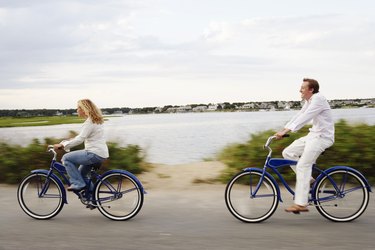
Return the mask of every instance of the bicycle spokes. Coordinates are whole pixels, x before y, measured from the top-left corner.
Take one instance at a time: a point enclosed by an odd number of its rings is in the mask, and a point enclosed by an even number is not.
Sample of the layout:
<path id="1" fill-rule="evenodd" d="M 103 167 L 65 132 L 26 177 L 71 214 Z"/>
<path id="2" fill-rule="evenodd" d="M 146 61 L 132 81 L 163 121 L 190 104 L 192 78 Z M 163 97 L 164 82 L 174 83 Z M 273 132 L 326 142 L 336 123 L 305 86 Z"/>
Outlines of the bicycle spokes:
<path id="1" fill-rule="evenodd" d="M 130 177 L 124 174 L 116 173 L 105 176 L 103 179 L 102 178 L 96 189 L 95 194 L 97 204 L 99 209 L 102 214 L 111 219 L 118 220 L 125 220 L 130 218 L 134 216 L 140 209 L 143 203 L 143 192 L 135 181 Z M 106 206 L 102 205 L 106 203 Z"/>
<path id="2" fill-rule="evenodd" d="M 59 213 L 62 208 L 64 204 L 62 194 L 62 190 L 55 180 L 51 178 L 46 174 L 39 173 L 37 174 L 31 174 L 24 179 L 21 183 L 18 189 L 17 196 L 22 209 L 30 216 L 36 219 L 47 219 L 51 218 Z"/>
<path id="3" fill-rule="evenodd" d="M 279 200 L 278 200 L 276 188 L 272 181 L 267 177 L 262 177 L 262 173 L 258 172 L 242 172 L 235 176 L 228 184 L 225 193 L 226 204 L 231 213 L 238 219 L 247 222 L 259 222 L 264 220 L 271 216 L 276 209 Z"/>
<path id="4" fill-rule="evenodd" d="M 334 221 L 350 221 L 360 216 L 366 208 L 368 203 L 368 191 L 363 181 L 356 173 L 343 170 L 338 170 L 330 173 L 326 176 L 318 183 L 315 192 L 315 201 L 316 207 L 321 214 L 327 218 Z"/>

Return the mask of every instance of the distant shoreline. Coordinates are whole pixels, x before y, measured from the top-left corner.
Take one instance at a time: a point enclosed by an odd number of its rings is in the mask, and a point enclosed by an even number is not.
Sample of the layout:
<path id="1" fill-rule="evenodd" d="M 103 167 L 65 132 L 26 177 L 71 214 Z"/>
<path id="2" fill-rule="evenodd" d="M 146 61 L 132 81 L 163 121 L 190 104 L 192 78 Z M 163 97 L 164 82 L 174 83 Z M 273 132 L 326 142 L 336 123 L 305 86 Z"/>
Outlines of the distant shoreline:
<path id="1" fill-rule="evenodd" d="M 269 111 L 298 110 L 301 108 L 301 101 L 265 101 L 261 102 L 235 102 L 231 103 L 227 102 L 218 103 L 200 104 L 172 105 L 168 105 L 157 107 L 153 107 L 131 108 L 127 107 L 107 108 L 101 108 L 103 115 L 126 115 L 141 114 L 186 113 L 217 112 L 246 112 Z M 15 117 L 19 118 L 40 117 L 63 116 L 77 116 L 76 109 L 0 109 L 0 117 Z M 328 101 L 332 109 L 353 108 L 375 108 L 375 98 L 369 98 L 365 99 L 355 99 L 333 100 Z"/>
<path id="2" fill-rule="evenodd" d="M 42 116 L 16 117 L 0 116 L 0 128 L 24 127 L 39 126 L 45 126 L 82 123 L 85 120 L 75 115 L 66 115 L 58 114 L 60 115 Z M 108 114 L 103 117 L 121 117 L 125 115 L 136 115 L 167 114 L 165 115 L 172 114 L 201 113 L 217 113 L 226 112 L 230 113 L 235 112 L 256 112 L 283 111 L 287 111 L 300 110 L 298 109 L 262 109 L 258 110 L 222 110 L 208 111 L 192 112 L 194 111 L 186 112 L 174 112 L 152 113 L 120 113 L 108 115 Z M 334 109 L 346 109 L 369 108 L 375 108 L 375 107 L 364 106 L 362 107 L 353 107 L 346 106 L 339 108 Z"/>

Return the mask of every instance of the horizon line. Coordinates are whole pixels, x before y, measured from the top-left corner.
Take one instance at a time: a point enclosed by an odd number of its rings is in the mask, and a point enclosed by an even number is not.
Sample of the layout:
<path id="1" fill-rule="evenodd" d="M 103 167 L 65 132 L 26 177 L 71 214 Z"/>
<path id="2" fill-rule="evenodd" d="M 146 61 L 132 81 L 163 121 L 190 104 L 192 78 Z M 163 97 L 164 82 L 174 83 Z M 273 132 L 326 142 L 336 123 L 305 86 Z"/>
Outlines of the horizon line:
<path id="1" fill-rule="evenodd" d="M 207 103 L 194 103 L 178 105 L 179 104 L 170 104 L 154 106 L 133 107 L 128 107 L 124 106 L 120 107 L 119 106 L 115 107 L 111 107 L 99 108 L 102 109 L 125 108 L 134 109 L 153 108 L 157 108 L 169 106 L 175 107 L 176 106 L 182 107 L 180 106 L 197 105 L 210 105 L 227 103 L 231 104 L 238 103 L 261 103 L 282 102 L 301 102 L 304 100 L 298 100 L 300 101 L 294 100 L 285 101 L 283 100 L 274 100 L 272 101 L 243 101 L 227 102 L 229 101 L 212 103 L 211 102 Z M 77 109 L 75 108 L 4 108 L 6 109 L 1 108 L 0 110 L 52 110 L 64 110 Z M 363 100 L 375 100 L 375 97 L 371 98 L 359 98 L 339 99 L 332 99 L 328 100 L 329 102 L 336 101 L 342 101 Z"/>

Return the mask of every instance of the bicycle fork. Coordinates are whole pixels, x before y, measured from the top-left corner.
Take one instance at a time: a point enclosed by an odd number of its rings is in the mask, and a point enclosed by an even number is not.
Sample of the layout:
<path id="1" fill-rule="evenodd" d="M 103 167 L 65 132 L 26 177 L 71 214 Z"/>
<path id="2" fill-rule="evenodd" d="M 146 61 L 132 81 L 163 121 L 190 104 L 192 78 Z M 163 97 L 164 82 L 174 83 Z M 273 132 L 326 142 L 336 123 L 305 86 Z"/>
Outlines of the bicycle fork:
<path id="1" fill-rule="evenodd" d="M 257 196 L 257 194 L 260 188 L 262 183 L 263 183 L 264 177 L 264 173 L 265 169 L 264 168 L 261 176 L 257 184 L 256 185 L 255 189 L 253 191 L 253 187 L 252 183 L 253 184 L 252 176 L 250 173 L 249 187 L 250 185 L 250 199 L 256 198 L 259 197 L 263 197 L 261 196 Z M 251 171 L 250 172 L 251 174 Z"/>

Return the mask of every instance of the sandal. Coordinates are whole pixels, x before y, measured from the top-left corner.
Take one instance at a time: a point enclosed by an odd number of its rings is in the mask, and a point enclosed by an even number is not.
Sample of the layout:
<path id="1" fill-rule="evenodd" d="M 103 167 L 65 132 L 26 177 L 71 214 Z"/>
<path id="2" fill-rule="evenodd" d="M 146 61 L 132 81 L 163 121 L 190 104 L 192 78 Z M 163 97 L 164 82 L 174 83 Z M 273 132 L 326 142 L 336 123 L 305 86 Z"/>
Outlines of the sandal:
<path id="1" fill-rule="evenodd" d="M 302 206 L 295 204 L 291 206 L 288 208 L 284 210 L 287 212 L 293 212 L 295 214 L 299 214 L 301 212 L 307 212 L 309 211 L 307 207 L 308 206 Z"/>

